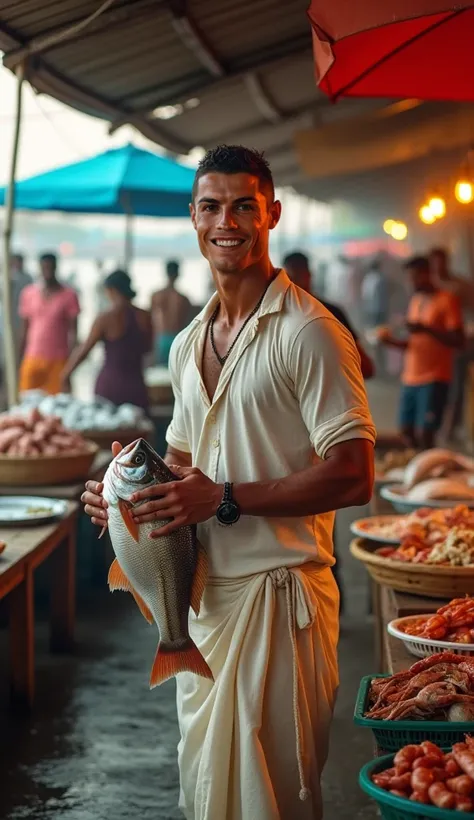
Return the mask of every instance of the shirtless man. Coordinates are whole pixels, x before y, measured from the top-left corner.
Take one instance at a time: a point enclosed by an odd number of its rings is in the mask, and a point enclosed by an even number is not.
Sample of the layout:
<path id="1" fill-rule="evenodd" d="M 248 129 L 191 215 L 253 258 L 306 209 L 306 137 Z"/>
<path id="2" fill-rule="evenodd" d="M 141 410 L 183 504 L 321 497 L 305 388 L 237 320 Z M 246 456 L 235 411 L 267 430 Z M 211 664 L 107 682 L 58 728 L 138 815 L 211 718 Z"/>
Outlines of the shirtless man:
<path id="1" fill-rule="evenodd" d="M 191 317 L 192 306 L 188 298 L 176 290 L 176 282 L 179 276 L 179 263 L 171 260 L 166 263 L 166 273 L 168 280 L 168 284 L 165 288 L 155 292 L 152 296 L 151 305 L 152 318 L 155 336 L 155 348 L 156 364 L 168 366 L 169 353 L 172 343 L 177 334 L 187 325 Z"/>
<path id="2" fill-rule="evenodd" d="M 187 820 L 320 820 L 322 816 L 320 777 L 327 756 L 329 731 L 337 688 L 338 590 L 330 569 L 334 563 L 332 539 L 334 509 L 367 503 L 372 493 L 375 430 L 369 411 L 358 355 L 352 336 L 317 300 L 292 284 L 285 271 L 274 267 L 269 255 L 269 237 L 282 213 L 268 163 L 263 156 L 242 146 L 222 146 L 209 150 L 197 168 L 190 212 L 201 252 L 209 263 L 217 289 L 207 306 L 174 341 L 170 358 L 170 373 L 175 399 L 173 418 L 167 433 L 166 460 L 180 480 L 138 491 L 131 497 L 136 522 L 164 520 L 150 535 L 157 538 L 185 525 L 198 524 L 198 538 L 208 553 L 209 575 L 198 618 L 190 614 L 189 631 L 212 668 L 215 683 L 186 671 L 177 676 L 178 717 L 181 735 L 178 751 L 181 784 L 180 805 Z M 82 499 L 94 523 L 105 525 L 108 505 L 101 495 L 103 485 L 90 480 Z"/>

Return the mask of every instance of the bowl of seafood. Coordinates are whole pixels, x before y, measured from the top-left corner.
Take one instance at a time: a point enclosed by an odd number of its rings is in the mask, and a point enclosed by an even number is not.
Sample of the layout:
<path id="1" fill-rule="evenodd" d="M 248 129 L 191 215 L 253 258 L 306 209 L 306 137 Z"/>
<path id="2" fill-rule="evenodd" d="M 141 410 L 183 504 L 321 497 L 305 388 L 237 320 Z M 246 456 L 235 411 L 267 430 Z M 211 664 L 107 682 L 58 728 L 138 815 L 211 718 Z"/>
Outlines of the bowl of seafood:
<path id="1" fill-rule="evenodd" d="M 386 820 L 454 820 L 463 817 L 474 818 L 474 739 L 466 735 L 464 739 L 446 750 L 428 741 L 417 744 L 407 744 L 394 755 L 388 755 L 371 761 L 362 768 L 359 777 L 359 784 L 362 790 L 377 802 L 382 817 Z"/>
<path id="2" fill-rule="evenodd" d="M 388 633 L 402 641 L 410 653 L 418 657 L 424 657 L 444 650 L 463 655 L 474 655 L 474 599 L 467 597 L 452 600 L 449 604 L 441 607 L 433 614 L 407 616 L 391 621 L 387 626 Z"/>
<path id="3" fill-rule="evenodd" d="M 53 416 L 45 416 L 35 409 L 23 414 L 0 413 L 0 484 L 11 486 L 38 486 L 50 484 L 61 484 L 80 480 L 86 477 L 99 449 L 98 445 L 85 439 L 80 433 L 66 429 L 60 420 Z"/>

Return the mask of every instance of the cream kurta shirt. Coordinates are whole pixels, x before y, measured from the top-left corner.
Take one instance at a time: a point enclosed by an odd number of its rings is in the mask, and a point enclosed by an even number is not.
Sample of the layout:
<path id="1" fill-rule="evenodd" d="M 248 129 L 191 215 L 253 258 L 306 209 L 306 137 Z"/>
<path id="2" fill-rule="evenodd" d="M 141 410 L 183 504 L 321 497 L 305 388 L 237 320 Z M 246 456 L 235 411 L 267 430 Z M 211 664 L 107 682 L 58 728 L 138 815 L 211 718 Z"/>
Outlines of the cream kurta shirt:
<path id="1" fill-rule="evenodd" d="M 268 289 L 259 310 L 242 333 L 223 367 L 214 399 L 210 402 L 201 375 L 201 365 L 208 324 L 218 300 L 216 293 L 200 314 L 176 337 L 171 349 L 169 365 L 175 400 L 173 418 L 166 434 L 168 445 L 192 455 L 192 463 L 214 481 L 239 483 L 273 480 L 307 468 L 324 457 L 331 446 L 358 437 L 375 443 L 375 433 L 360 368 L 360 359 L 351 335 L 317 300 L 291 283 L 285 271 L 281 270 Z M 334 564 L 332 538 L 334 512 L 304 517 L 263 517 L 242 515 L 236 526 L 223 527 L 213 518 L 198 526 L 198 537 L 208 553 L 211 577 L 231 578 L 269 571 L 283 566 L 295 567 L 309 561 L 325 565 Z"/>

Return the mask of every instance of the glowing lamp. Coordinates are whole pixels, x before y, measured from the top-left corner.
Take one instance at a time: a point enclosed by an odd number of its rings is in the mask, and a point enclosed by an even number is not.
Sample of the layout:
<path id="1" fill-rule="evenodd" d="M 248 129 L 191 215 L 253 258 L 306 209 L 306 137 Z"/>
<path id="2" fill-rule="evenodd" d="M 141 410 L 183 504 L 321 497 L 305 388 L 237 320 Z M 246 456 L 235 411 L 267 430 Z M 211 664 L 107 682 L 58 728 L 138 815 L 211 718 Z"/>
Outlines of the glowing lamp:
<path id="1" fill-rule="evenodd" d="M 461 179 L 456 182 L 455 189 L 455 196 L 458 201 L 463 204 L 469 204 L 474 198 L 474 187 L 471 182 L 465 179 Z"/>
<path id="2" fill-rule="evenodd" d="M 446 204 L 443 198 L 438 196 L 435 196 L 430 199 L 428 203 L 429 208 L 436 219 L 444 217 L 446 213 Z"/>
<path id="3" fill-rule="evenodd" d="M 434 223 L 436 218 L 431 209 L 430 205 L 425 205 L 420 208 L 419 213 L 420 220 L 425 224 L 429 225 Z"/>
<path id="4" fill-rule="evenodd" d="M 400 241 L 405 240 L 408 234 L 408 229 L 405 223 L 401 222 L 396 222 L 392 227 L 391 235 L 394 240 Z"/>
<path id="5" fill-rule="evenodd" d="M 383 229 L 386 234 L 391 235 L 395 221 L 392 219 L 388 219 L 384 221 L 383 225 Z"/>

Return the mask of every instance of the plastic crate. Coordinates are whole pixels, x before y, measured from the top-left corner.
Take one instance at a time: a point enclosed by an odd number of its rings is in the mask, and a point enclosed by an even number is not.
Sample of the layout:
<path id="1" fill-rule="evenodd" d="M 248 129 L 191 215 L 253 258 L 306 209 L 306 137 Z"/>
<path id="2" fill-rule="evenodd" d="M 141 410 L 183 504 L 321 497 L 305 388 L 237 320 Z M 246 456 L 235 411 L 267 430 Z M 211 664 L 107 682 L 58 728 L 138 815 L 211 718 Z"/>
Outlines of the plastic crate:
<path id="1" fill-rule="evenodd" d="M 373 775 L 391 767 L 393 763 L 393 755 L 388 755 L 370 762 L 363 767 L 359 775 L 359 785 L 363 791 L 377 802 L 383 820 L 460 820 L 464 818 L 474 820 L 474 813 L 468 813 L 451 810 L 440 809 L 434 806 L 422 806 L 407 799 L 397 797 L 375 786 L 371 779 Z"/>
<path id="2" fill-rule="evenodd" d="M 425 740 L 429 740 L 443 748 L 449 748 L 455 743 L 464 741 L 464 734 L 474 734 L 474 722 L 457 722 L 422 720 L 377 720 L 364 717 L 367 707 L 368 696 L 371 682 L 374 678 L 391 677 L 387 675 L 370 675 L 362 678 L 359 689 L 354 712 L 354 720 L 355 724 L 372 730 L 377 745 L 382 752 L 395 752 L 407 744 L 418 744 Z"/>

